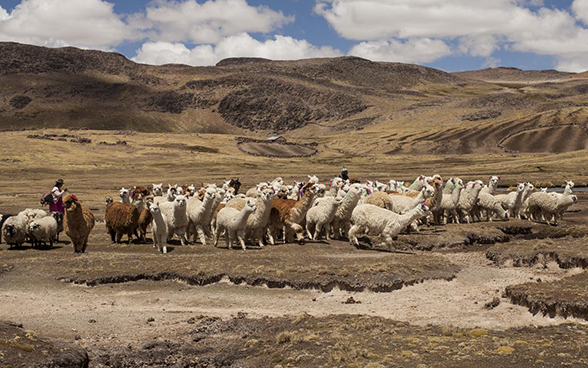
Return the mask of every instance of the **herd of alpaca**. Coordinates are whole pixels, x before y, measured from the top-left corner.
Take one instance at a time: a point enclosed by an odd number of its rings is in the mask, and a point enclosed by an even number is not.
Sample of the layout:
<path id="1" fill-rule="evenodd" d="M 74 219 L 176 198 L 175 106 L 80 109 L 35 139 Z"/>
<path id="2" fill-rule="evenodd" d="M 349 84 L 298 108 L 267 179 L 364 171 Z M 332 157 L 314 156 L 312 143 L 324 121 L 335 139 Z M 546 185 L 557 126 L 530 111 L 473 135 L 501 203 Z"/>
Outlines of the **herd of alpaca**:
<path id="1" fill-rule="evenodd" d="M 578 200 L 572 191 L 574 183 L 566 180 L 564 193 L 537 191 L 530 182 L 519 183 L 509 193 L 497 194 L 500 177 L 490 176 L 487 186 L 480 180 L 464 183 L 460 178 L 450 178 L 445 181 L 438 175 L 418 177 L 410 186 L 400 181 L 356 183 L 336 177 L 327 184 L 321 184 L 316 176 L 309 176 L 307 181 L 286 185 L 281 177 L 268 182 L 261 182 L 244 193 L 239 193 L 241 183 L 236 178 L 219 185 L 203 183 L 202 187 L 169 185 L 165 191 L 162 184 L 153 184 L 151 188 L 143 187 L 121 188 L 120 200 L 106 199 L 105 224 L 112 242 L 120 243 L 125 234 L 129 242 L 134 237 L 145 242 L 149 226 L 152 232 L 153 246 L 163 253 L 167 253 L 167 244 L 176 235 L 183 246 L 199 241 L 202 245 L 211 242 L 217 247 L 222 236 L 228 249 L 236 243 L 245 251 L 248 244 L 260 246 L 297 241 L 347 238 L 352 246 L 359 247 L 359 237 L 368 236 L 381 239 L 382 244 L 392 247 L 395 236 L 403 232 L 418 231 L 420 226 L 429 224 L 468 223 L 484 220 L 489 221 L 515 218 L 556 224 L 566 210 Z M 13 217 L 2 217 L 2 235 L 7 244 L 20 246 L 28 239 L 34 244 L 53 243 L 62 227 L 71 239 L 76 252 L 85 252 L 90 232 L 94 226 L 94 216 L 76 197 L 68 193 L 63 198 L 66 211 L 62 224 L 58 216 L 48 215 L 45 211 L 28 209 Z"/>

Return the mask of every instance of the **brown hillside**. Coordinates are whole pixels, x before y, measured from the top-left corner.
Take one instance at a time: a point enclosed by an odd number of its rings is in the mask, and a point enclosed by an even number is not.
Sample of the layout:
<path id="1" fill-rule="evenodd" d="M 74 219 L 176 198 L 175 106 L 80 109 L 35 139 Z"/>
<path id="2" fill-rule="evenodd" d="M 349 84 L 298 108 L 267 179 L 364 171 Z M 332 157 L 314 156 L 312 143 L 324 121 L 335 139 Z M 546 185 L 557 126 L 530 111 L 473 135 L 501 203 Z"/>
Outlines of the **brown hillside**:
<path id="1" fill-rule="evenodd" d="M 13 43 L 0 43 L 0 79 L 7 88 L 0 91 L 1 129 L 52 127 L 86 127 L 100 129 L 127 129 L 145 131 L 175 131 L 229 133 L 241 133 L 245 130 L 264 130 L 272 132 L 283 132 L 298 129 L 308 124 L 335 122 L 353 117 L 367 110 L 373 103 L 371 94 L 420 94 L 412 89 L 426 85 L 456 82 L 458 78 L 437 70 L 414 65 L 375 63 L 357 58 L 318 59 L 289 62 L 277 62 L 253 58 L 234 58 L 221 61 L 216 67 L 193 67 L 178 65 L 152 66 L 137 64 L 119 54 L 71 48 L 54 49 Z"/>
<path id="2" fill-rule="evenodd" d="M 489 68 L 481 70 L 457 72 L 451 74 L 464 78 L 486 81 L 503 81 L 520 82 L 543 81 L 558 80 L 568 78 L 575 75 L 575 73 L 562 72 L 554 70 L 522 70 L 517 68 L 505 67 L 500 67 L 496 68 Z"/>
<path id="3" fill-rule="evenodd" d="M 343 155 L 455 154 L 522 152 L 569 152 L 587 147 L 583 133 L 588 121 L 587 87 L 585 81 L 572 74 L 553 71 L 527 71 L 511 68 L 498 68 L 451 74 L 435 69 L 409 64 L 373 62 L 355 57 L 346 57 L 289 61 L 274 61 L 256 58 L 232 58 L 221 61 L 214 67 L 192 67 L 184 65 L 153 66 L 134 63 L 120 54 L 72 48 L 55 49 L 12 43 L 0 43 L 0 130 L 42 128 L 87 128 L 99 130 L 125 130 L 149 132 L 213 133 L 235 135 L 253 135 L 262 139 L 273 133 L 285 134 L 289 141 L 316 142 Z M 487 82 L 466 78 L 505 79 L 510 81 Z"/>

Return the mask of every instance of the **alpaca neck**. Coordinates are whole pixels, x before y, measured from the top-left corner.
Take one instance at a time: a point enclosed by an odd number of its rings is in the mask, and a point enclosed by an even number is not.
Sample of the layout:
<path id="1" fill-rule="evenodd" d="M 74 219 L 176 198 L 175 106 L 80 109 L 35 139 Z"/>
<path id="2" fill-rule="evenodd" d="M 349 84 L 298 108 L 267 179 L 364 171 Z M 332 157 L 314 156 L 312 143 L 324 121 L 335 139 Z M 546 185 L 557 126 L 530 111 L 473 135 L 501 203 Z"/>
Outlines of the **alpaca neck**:
<path id="1" fill-rule="evenodd" d="M 304 209 L 308 209 L 312 203 L 314 198 L 314 194 L 309 190 L 307 190 L 304 194 L 300 201 L 296 205 L 296 207 Z"/>
<path id="2" fill-rule="evenodd" d="M 410 211 L 405 214 L 400 216 L 398 221 L 402 228 L 406 227 L 414 221 L 421 215 L 419 207 L 417 206 Z"/>
<path id="3" fill-rule="evenodd" d="M 459 188 L 455 188 L 452 193 L 452 200 L 453 204 L 456 204 L 460 201 L 459 200 L 461 194 L 461 190 L 463 190 Z"/>
<path id="4" fill-rule="evenodd" d="M 157 212 L 159 213 L 152 214 L 152 218 L 153 220 L 159 228 L 160 227 L 164 225 L 164 223 L 165 223 L 162 215 L 161 212 Z"/>
<path id="5" fill-rule="evenodd" d="M 245 224 L 249 216 L 252 212 L 246 207 L 244 207 L 235 218 L 235 223 L 240 224 Z"/>
<path id="6" fill-rule="evenodd" d="M 66 210 L 66 218 L 68 223 L 70 224 L 74 224 L 83 222 L 83 214 L 82 207 L 78 204 L 75 209 L 74 211 L 70 211 Z"/>
<path id="7" fill-rule="evenodd" d="M 256 202 L 257 209 L 255 212 L 252 216 L 256 216 L 256 218 L 260 222 L 267 225 L 267 221 L 269 221 L 271 206 L 273 199 L 268 200 L 258 199 L 257 204 Z"/>

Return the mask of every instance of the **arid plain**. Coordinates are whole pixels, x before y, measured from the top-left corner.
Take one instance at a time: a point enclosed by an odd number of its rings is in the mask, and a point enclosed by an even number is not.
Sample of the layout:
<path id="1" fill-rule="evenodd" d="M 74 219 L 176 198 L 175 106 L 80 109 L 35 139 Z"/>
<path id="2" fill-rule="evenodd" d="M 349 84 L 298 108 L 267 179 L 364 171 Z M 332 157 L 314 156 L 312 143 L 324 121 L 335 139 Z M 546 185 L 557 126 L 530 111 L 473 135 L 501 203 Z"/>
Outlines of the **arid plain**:
<path id="1" fill-rule="evenodd" d="M 561 186 L 564 180 L 573 180 L 579 188 L 587 185 L 588 82 L 585 75 L 551 71 L 529 72 L 505 68 L 450 74 L 419 66 L 371 62 L 356 58 L 277 62 L 237 59 L 207 69 L 178 66 L 152 67 L 134 64 L 118 55 L 73 49 L 52 50 L 15 44 L 1 44 L 0 82 L 0 213 L 14 213 L 37 204 L 57 177 L 93 211 L 98 221 L 91 234 L 87 254 L 75 255 L 67 237 L 52 250 L 12 249 L 0 244 L 0 321 L 0 337 L 0 364 L 111 367 L 159 366 L 194 367 L 382 367 L 583 366 L 588 365 L 586 284 L 588 197 L 578 190 L 579 199 L 558 227 L 520 220 L 425 226 L 419 233 L 398 236 L 394 253 L 384 249 L 354 248 L 345 241 L 326 241 L 270 246 L 245 252 L 197 244 L 183 247 L 174 239 L 167 255 L 158 254 L 151 244 L 113 245 L 104 227 L 104 196 L 116 196 L 121 187 L 159 183 L 197 184 L 239 177 L 245 189 L 280 175 L 288 183 L 314 175 L 326 183 L 346 165 L 351 176 L 362 180 L 411 180 L 422 174 L 487 180 L 489 175 L 501 175 L 503 187 L 525 180 L 540 186 Z M 317 153 L 308 157 L 269 157 L 248 155 L 239 149 L 238 136 L 262 139 L 279 134 L 302 146 L 311 141 Z"/>

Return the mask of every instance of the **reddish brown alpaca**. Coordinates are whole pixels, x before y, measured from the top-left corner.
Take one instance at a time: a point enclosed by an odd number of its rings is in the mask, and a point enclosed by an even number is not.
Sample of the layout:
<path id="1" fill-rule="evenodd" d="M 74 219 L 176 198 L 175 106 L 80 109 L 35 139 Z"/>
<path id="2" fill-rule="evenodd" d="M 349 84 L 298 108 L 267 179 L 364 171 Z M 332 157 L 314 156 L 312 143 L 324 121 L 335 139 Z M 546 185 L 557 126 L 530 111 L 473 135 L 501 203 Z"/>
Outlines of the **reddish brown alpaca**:
<path id="1" fill-rule="evenodd" d="M 317 188 L 313 183 L 308 183 L 303 189 L 303 196 L 299 201 L 287 199 L 274 199 L 272 205 L 269 222 L 268 235 L 270 239 L 270 243 L 274 244 L 274 237 L 278 235 L 281 229 L 283 233 L 283 242 L 286 243 L 295 233 L 297 241 L 301 242 L 304 241 L 304 229 L 300 224 L 305 220 L 306 213 L 311 206 L 315 196 Z"/>

